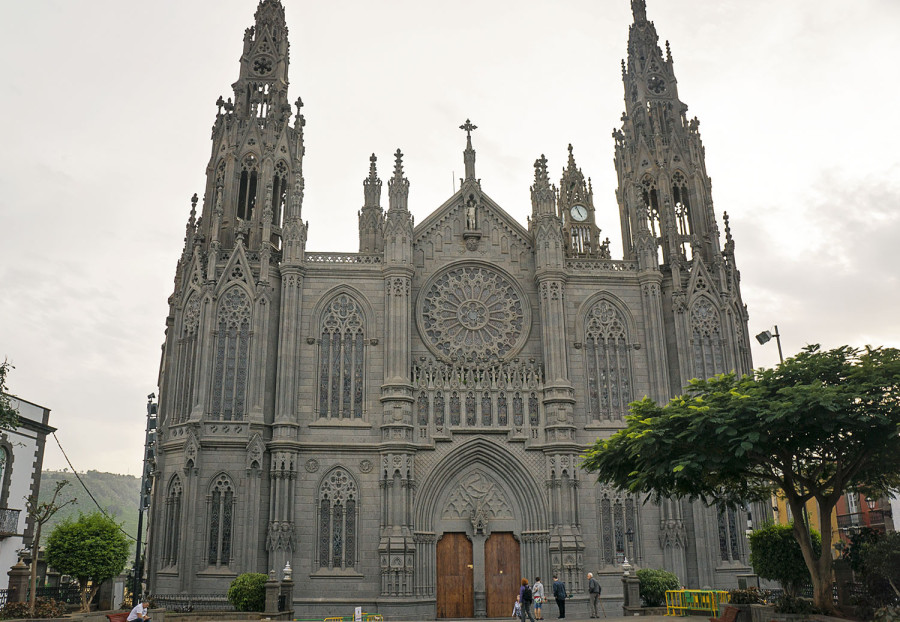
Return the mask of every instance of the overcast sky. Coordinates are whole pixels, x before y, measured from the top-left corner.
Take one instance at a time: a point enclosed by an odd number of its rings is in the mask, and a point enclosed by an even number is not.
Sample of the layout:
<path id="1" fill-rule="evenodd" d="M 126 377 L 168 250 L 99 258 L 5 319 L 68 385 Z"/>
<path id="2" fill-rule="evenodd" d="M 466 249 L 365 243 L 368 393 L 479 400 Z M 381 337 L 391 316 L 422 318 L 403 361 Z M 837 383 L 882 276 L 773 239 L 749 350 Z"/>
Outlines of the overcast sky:
<path id="1" fill-rule="evenodd" d="M 155 390 L 167 305 L 193 192 L 202 192 L 218 95 L 231 95 L 245 28 L 253 24 L 253 0 L 114 0 L 0 2 L 0 76 L 0 116 L 4 146 L 0 151 L 0 221 L 3 243 L 0 277 L 0 353 L 16 366 L 8 380 L 11 392 L 52 409 L 50 421 L 77 468 L 139 474 L 146 395 Z M 648 12 L 662 39 L 670 39 L 681 98 L 700 119 L 717 216 L 729 212 L 752 334 L 779 324 L 786 356 L 808 343 L 900 346 L 898 267 L 900 256 L 900 82 L 895 64 L 900 55 L 900 2 L 890 0 L 648 0 Z M 522 223 L 529 212 L 534 159 L 544 152 L 558 180 L 571 141 L 578 164 L 593 181 L 599 224 L 621 257 L 611 133 L 624 109 L 620 69 L 631 19 L 629 0 L 285 1 L 291 48 L 291 101 L 302 95 L 307 122 L 304 217 L 310 224 L 308 250 L 356 251 L 358 209 L 371 152 L 378 154 L 381 177 L 388 178 L 393 150 L 403 149 L 412 211 L 418 223 L 450 196 L 463 168 L 464 133 L 457 128 L 468 117 L 479 127 L 473 137 L 482 189 Z M 754 343 L 755 366 L 777 363 L 776 345 Z M 66 466 L 52 440 L 44 459 L 45 469 Z"/>

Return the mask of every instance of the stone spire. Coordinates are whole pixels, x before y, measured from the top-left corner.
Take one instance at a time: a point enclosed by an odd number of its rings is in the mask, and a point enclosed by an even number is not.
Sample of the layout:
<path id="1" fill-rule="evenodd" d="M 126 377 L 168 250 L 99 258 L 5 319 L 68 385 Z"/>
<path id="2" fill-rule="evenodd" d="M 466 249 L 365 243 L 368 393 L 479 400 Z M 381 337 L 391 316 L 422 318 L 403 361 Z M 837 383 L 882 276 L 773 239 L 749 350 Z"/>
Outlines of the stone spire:
<path id="1" fill-rule="evenodd" d="M 408 203 L 409 181 L 403 175 L 403 155 L 399 147 L 395 153 L 395 160 L 394 175 L 389 181 L 389 211 L 408 211 Z"/>
<path id="2" fill-rule="evenodd" d="M 547 215 L 556 216 L 556 193 L 554 188 L 550 184 L 546 157 L 542 154 L 540 158 L 534 162 L 535 174 L 534 184 L 531 188 L 532 210 L 532 218 L 536 219 L 542 216 Z"/>
<path id="3" fill-rule="evenodd" d="M 631 0 L 632 11 L 635 23 L 643 21 L 647 21 L 646 10 L 646 0 Z"/>
<path id="4" fill-rule="evenodd" d="M 467 144 L 464 153 L 465 176 L 464 181 L 476 181 L 475 172 L 475 150 L 473 149 L 471 137 L 471 132 L 477 128 L 477 126 L 473 125 L 469 119 L 466 119 L 466 122 L 459 128 L 467 132 Z"/>
<path id="5" fill-rule="evenodd" d="M 290 116 L 291 110 L 287 97 L 289 56 L 288 29 L 285 23 L 284 8 L 279 0 L 260 0 L 255 16 L 255 25 L 245 30 L 243 52 L 240 61 L 240 73 L 238 81 L 233 84 L 235 113 L 242 118 L 252 117 L 265 118 L 273 116 L 283 119 Z"/>
<path id="6" fill-rule="evenodd" d="M 376 166 L 377 158 L 373 152 L 370 158 L 369 176 L 364 180 L 364 205 L 358 214 L 359 222 L 359 235 L 360 239 L 359 252 L 368 254 L 379 253 L 383 252 L 383 235 L 384 213 L 380 205 L 382 182 L 378 177 Z"/>
<path id="7" fill-rule="evenodd" d="M 364 193 L 365 197 L 364 208 L 380 208 L 380 201 L 382 185 L 382 181 L 377 176 L 377 171 L 376 166 L 377 158 L 374 152 L 370 157 L 370 162 L 369 175 L 364 181 Z"/>

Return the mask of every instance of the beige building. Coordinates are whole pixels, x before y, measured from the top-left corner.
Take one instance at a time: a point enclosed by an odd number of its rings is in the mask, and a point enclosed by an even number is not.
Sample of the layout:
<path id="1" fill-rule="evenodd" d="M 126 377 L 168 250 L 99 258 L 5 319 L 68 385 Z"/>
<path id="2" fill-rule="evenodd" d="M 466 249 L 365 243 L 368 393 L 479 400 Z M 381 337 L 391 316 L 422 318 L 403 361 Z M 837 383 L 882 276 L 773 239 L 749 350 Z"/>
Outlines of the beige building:
<path id="1" fill-rule="evenodd" d="M 628 403 L 647 395 L 665 401 L 693 377 L 751 369 L 747 321 L 727 218 L 716 219 L 697 121 L 685 116 L 670 54 L 662 51 L 642 0 L 634 0 L 624 77 L 626 112 L 613 140 L 624 256 L 614 258 L 595 223 L 594 194 L 570 151 L 557 187 L 543 155 L 535 162 L 531 217 L 521 224 L 483 192 L 476 171 L 476 126 L 465 120 L 464 176 L 459 190 L 416 225 L 408 209 L 409 186 L 400 149 L 387 167 L 387 200 L 374 154 L 362 190 L 358 253 L 306 253 L 307 227 L 303 220 L 304 117 L 288 100 L 288 30 L 280 1 L 263 0 L 245 37 L 233 98 L 219 101 L 203 200 L 194 199 L 171 298 L 160 381 L 160 432 L 148 561 L 150 587 L 155 594 L 221 594 L 238 573 L 280 571 L 289 561 L 297 585 L 294 606 L 300 617 L 318 617 L 359 607 L 399 618 L 508 616 L 519 578 L 558 574 L 568 583 L 574 615 L 587 608 L 585 575 L 590 570 L 602 582 L 604 599 L 620 600 L 623 561 L 674 571 L 686 586 L 732 587 L 747 572 L 746 515 L 673 500 L 657 505 L 597 484 L 578 468 L 579 456 L 595 440 L 623 428 Z"/>

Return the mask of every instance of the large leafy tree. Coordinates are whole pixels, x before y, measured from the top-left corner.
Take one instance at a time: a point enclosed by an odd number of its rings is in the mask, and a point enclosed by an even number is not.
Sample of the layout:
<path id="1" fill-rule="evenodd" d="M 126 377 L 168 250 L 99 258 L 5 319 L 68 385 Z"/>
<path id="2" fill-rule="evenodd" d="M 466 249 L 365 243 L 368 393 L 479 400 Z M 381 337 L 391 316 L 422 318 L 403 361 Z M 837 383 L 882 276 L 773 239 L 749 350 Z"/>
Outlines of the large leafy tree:
<path id="1" fill-rule="evenodd" d="M 648 398 L 632 404 L 626 428 L 605 441 L 601 439 L 586 454 L 583 466 L 602 480 L 631 491 L 695 499 L 722 506 L 735 507 L 749 501 L 768 501 L 772 492 L 782 492 L 796 518 L 802 515 L 807 500 L 817 502 L 820 516 L 829 517 L 843 492 L 854 491 L 877 497 L 900 486 L 900 350 L 888 348 L 858 350 L 847 346 L 825 351 L 813 344 L 775 368 L 760 369 L 742 377 L 727 373 L 707 380 L 692 380 L 683 394 L 662 407 Z M 834 610 L 831 594 L 832 557 L 828 546 L 817 554 L 806 521 L 794 521 L 793 531 L 812 579 L 815 605 L 826 611 Z M 827 520 L 822 523 L 821 541 L 832 542 L 831 524 Z"/>
<path id="2" fill-rule="evenodd" d="M 79 581 L 82 601 L 82 611 L 88 611 L 90 602 L 104 580 L 116 576 L 124 569 L 129 553 L 128 540 L 116 522 L 100 513 L 96 512 L 91 514 L 82 515 L 75 521 L 67 520 L 57 525 L 47 539 L 46 554 L 48 564 L 61 573 L 73 576 Z"/>

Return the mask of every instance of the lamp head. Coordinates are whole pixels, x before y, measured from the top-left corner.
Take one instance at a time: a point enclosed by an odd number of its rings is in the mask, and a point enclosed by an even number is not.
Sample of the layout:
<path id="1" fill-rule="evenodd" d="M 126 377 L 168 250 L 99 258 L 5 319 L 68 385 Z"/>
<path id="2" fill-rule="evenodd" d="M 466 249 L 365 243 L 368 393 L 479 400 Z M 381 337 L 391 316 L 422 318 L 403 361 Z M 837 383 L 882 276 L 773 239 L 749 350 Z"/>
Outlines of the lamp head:
<path id="1" fill-rule="evenodd" d="M 755 337 L 761 346 L 765 344 L 772 339 L 773 335 L 768 329 L 756 335 Z"/>

